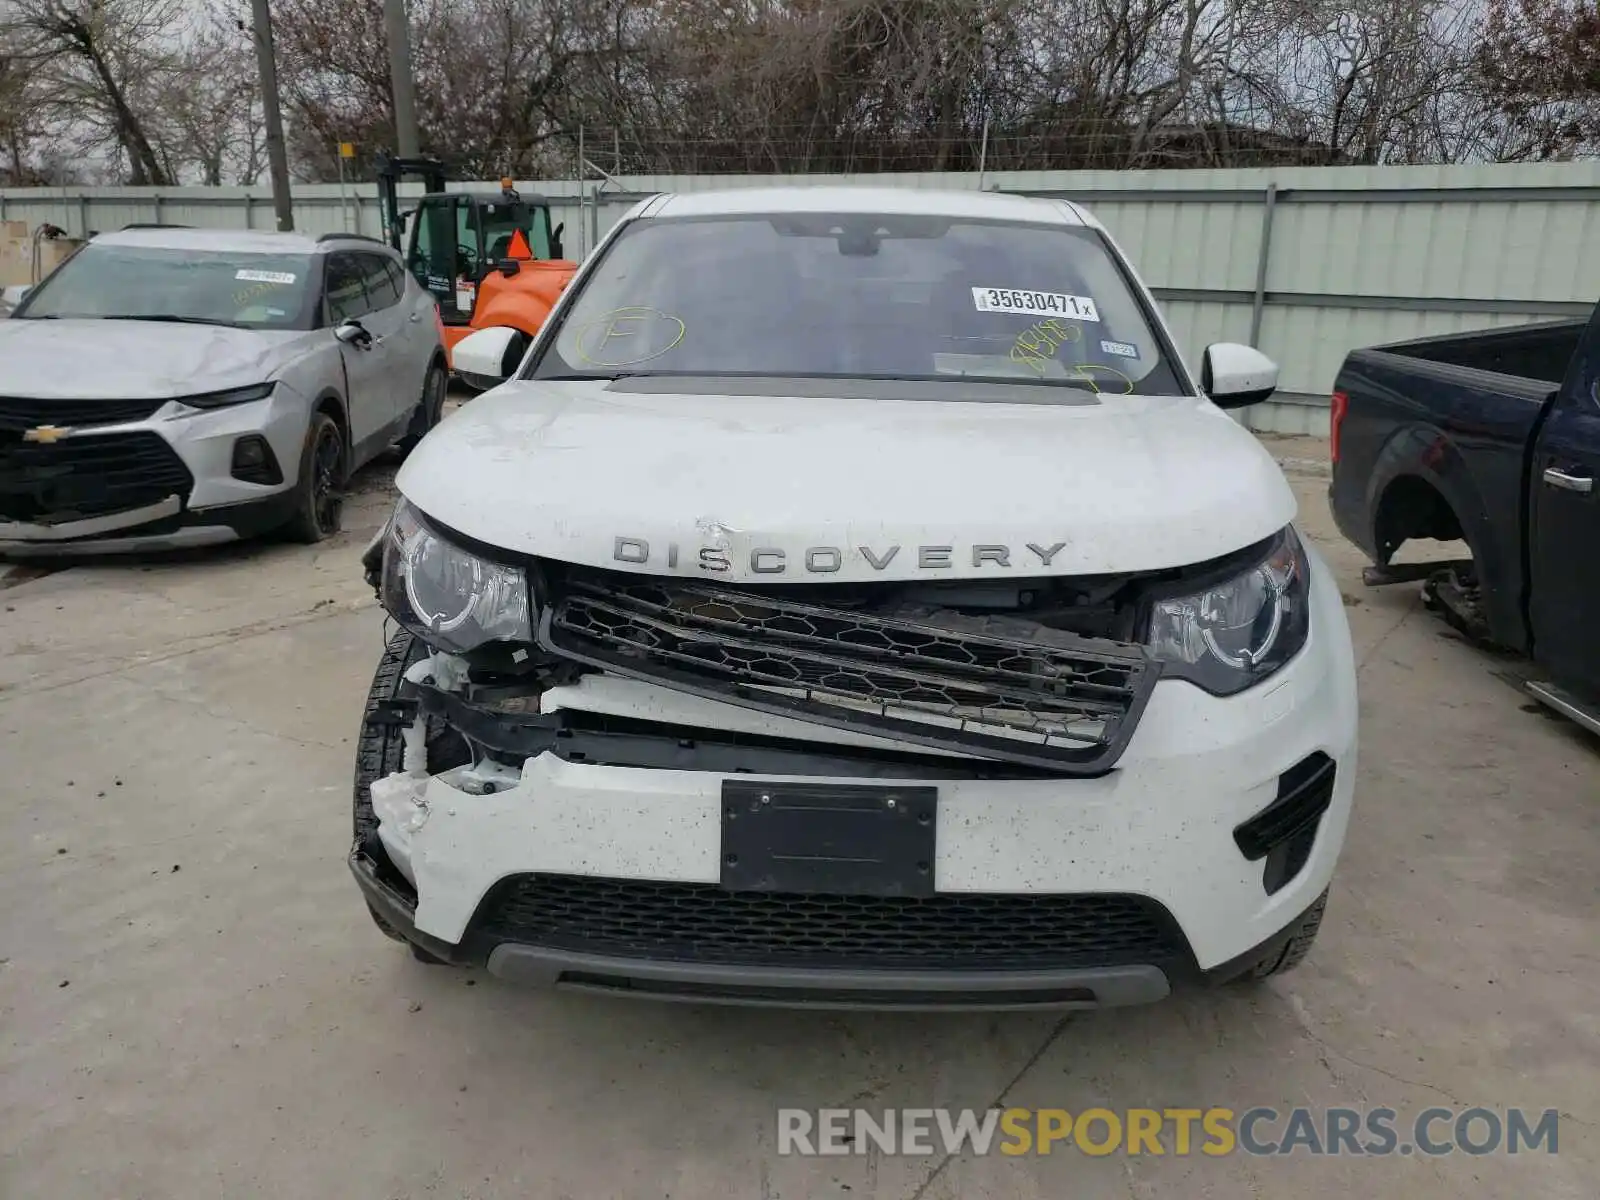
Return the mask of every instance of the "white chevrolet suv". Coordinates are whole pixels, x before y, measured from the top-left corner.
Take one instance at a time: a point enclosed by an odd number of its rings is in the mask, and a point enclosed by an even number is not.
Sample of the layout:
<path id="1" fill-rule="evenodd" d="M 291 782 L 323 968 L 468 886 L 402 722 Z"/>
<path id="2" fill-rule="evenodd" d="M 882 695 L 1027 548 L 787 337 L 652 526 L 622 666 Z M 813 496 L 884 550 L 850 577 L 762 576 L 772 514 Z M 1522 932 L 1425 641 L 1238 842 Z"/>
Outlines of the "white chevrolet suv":
<path id="1" fill-rule="evenodd" d="M 502 330 L 475 333 L 455 349 L 455 368 L 498 385 L 425 438 L 399 474 L 399 507 L 365 556 L 369 578 L 401 630 L 387 645 L 364 717 L 356 776 L 352 869 L 378 925 L 425 960 L 480 966 L 510 980 L 678 999 L 910 1008 L 1116 1005 L 1158 999 L 1183 980 L 1259 979 L 1297 964 L 1315 937 L 1349 817 L 1355 772 L 1356 687 L 1347 621 L 1331 572 L 1294 529 L 1295 499 L 1271 456 L 1223 410 L 1270 395 L 1277 368 L 1248 346 L 1211 345 L 1196 382 L 1126 257 L 1089 213 L 1066 201 L 864 188 L 808 188 L 661 196 L 637 206 L 596 249 L 520 363 Z"/>

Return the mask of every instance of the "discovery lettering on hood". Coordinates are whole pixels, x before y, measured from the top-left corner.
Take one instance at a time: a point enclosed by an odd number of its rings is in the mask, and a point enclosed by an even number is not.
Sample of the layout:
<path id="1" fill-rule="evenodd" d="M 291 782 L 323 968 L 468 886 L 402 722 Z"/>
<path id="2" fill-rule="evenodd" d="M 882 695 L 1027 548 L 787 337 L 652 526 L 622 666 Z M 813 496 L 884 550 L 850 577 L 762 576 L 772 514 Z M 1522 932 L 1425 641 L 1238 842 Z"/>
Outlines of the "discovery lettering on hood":
<path id="1" fill-rule="evenodd" d="M 968 564 L 975 569 L 988 564 L 1007 569 L 1038 565 L 1048 568 L 1067 543 L 1061 540 L 1047 545 L 1030 541 L 1018 550 L 1002 543 L 923 545 L 907 548 L 898 544 L 847 546 L 809 546 L 791 556 L 784 548 L 765 546 L 750 549 L 746 563 L 751 574 L 772 575 L 791 573 L 830 574 L 840 572 L 848 556 L 857 556 L 876 571 L 884 571 L 903 551 L 914 558 L 919 570 L 940 570 Z M 669 543 L 663 556 L 655 552 L 647 538 L 617 536 L 613 543 L 613 561 L 637 567 L 663 561 L 667 569 L 675 569 L 685 555 L 678 543 Z M 689 547 L 687 558 L 701 570 L 716 573 L 730 572 L 734 565 L 730 550 L 720 546 Z"/>

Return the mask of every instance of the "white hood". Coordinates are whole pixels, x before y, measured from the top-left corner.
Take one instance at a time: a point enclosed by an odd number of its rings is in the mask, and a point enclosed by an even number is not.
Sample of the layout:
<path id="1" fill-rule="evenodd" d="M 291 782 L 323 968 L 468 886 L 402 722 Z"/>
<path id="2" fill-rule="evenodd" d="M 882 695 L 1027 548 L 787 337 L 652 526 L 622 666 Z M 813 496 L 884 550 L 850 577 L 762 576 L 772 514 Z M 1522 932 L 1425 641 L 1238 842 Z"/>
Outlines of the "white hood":
<path id="1" fill-rule="evenodd" d="M 177 397 L 266 382 L 287 362 L 303 351 L 303 343 L 317 335 L 308 332 L 251 330 L 217 326 L 102 319 L 17 320 L 0 321 L 0 394 L 55 399 L 119 399 Z"/>
<path id="2" fill-rule="evenodd" d="M 519 553 L 615 569 L 773 583 L 1096 574 L 1188 565 L 1236 550 L 1281 529 L 1295 516 L 1296 502 L 1276 463 L 1247 430 L 1202 399 L 1133 397 L 1060 405 L 723 396 L 623 394 L 586 382 L 511 382 L 468 403 L 427 438 L 401 469 L 398 487 L 422 512 L 463 535 Z"/>

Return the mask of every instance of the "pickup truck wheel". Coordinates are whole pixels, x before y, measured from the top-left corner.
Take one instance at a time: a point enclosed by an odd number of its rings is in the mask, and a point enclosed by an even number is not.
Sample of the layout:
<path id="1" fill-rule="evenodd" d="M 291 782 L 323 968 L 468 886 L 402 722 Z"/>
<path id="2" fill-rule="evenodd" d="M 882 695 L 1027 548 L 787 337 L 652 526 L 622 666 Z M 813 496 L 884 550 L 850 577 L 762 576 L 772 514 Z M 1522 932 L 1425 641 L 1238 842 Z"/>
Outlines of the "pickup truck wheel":
<path id="1" fill-rule="evenodd" d="M 1293 933 L 1283 945 L 1266 956 L 1236 978 L 1237 983 L 1249 985 L 1289 971 L 1298 965 L 1307 957 L 1322 923 L 1328 896 L 1326 890 L 1298 921 Z"/>
<path id="2" fill-rule="evenodd" d="M 405 435 L 401 438 L 398 447 L 402 455 L 408 455 L 415 447 L 441 420 L 448 386 L 448 373 L 440 362 L 434 361 L 429 367 L 423 384 L 421 396 Z"/>
<path id="3" fill-rule="evenodd" d="M 295 513 L 286 526 L 287 533 L 297 541 L 309 544 L 317 543 L 341 530 L 343 495 L 348 468 L 344 437 L 337 423 L 325 411 L 312 414 L 301 457 Z"/>
<path id="4" fill-rule="evenodd" d="M 400 630 L 389 641 L 378 664 L 369 692 L 357 745 L 353 793 L 353 832 L 358 843 L 377 843 L 377 822 L 371 807 L 370 783 L 402 769 L 404 749 L 402 731 L 394 726 L 370 721 L 380 704 L 401 698 L 405 688 L 404 673 L 428 654 L 427 646 L 408 631 Z M 439 771 L 468 762 L 470 756 L 463 740 L 436 718 L 428 718 L 426 741 L 430 768 Z M 419 961 L 437 965 L 443 961 L 408 941 L 369 905 L 369 912 L 378 928 L 388 937 L 406 943 Z M 381 854 L 381 845 L 372 852 Z"/>

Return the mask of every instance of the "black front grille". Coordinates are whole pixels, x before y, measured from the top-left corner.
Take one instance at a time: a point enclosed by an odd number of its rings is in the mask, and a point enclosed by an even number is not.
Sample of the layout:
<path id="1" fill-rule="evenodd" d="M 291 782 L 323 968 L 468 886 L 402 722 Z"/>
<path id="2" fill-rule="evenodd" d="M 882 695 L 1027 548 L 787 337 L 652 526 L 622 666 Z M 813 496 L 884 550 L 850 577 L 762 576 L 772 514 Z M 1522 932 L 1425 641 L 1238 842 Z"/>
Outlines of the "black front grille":
<path id="1" fill-rule="evenodd" d="M 1108 770 L 1125 746 L 1156 678 L 1155 666 L 1140 647 L 1080 636 L 1012 618 L 972 616 L 925 608 L 881 612 L 828 606 L 776 593 L 718 587 L 699 582 L 573 569 L 550 584 L 553 594 L 540 634 L 548 649 L 593 665 L 774 712 L 1071 772 Z M 810 591 L 825 601 L 826 587 Z"/>
<path id="2" fill-rule="evenodd" d="M 50 444 L 25 442 L 16 434 L 0 430 L 0 520 L 55 524 L 138 508 L 157 503 L 175 494 L 185 501 L 193 485 L 192 474 L 165 439 L 153 432 L 68 437 Z"/>
<path id="3" fill-rule="evenodd" d="M 78 427 L 93 425 L 135 422 L 148 419 L 168 401 L 164 399 L 49 399 L 0 396 L 0 435 L 7 431 L 19 432 L 41 426 Z"/>
<path id="4" fill-rule="evenodd" d="M 549 875 L 522 875 L 503 880 L 484 898 L 473 929 L 489 938 L 602 955 L 688 962 L 849 969 L 1019 970 L 1179 963 L 1187 954 L 1186 944 L 1167 912 L 1152 900 L 1122 895 L 941 894 L 921 899 L 725 891 L 716 885 Z"/>

